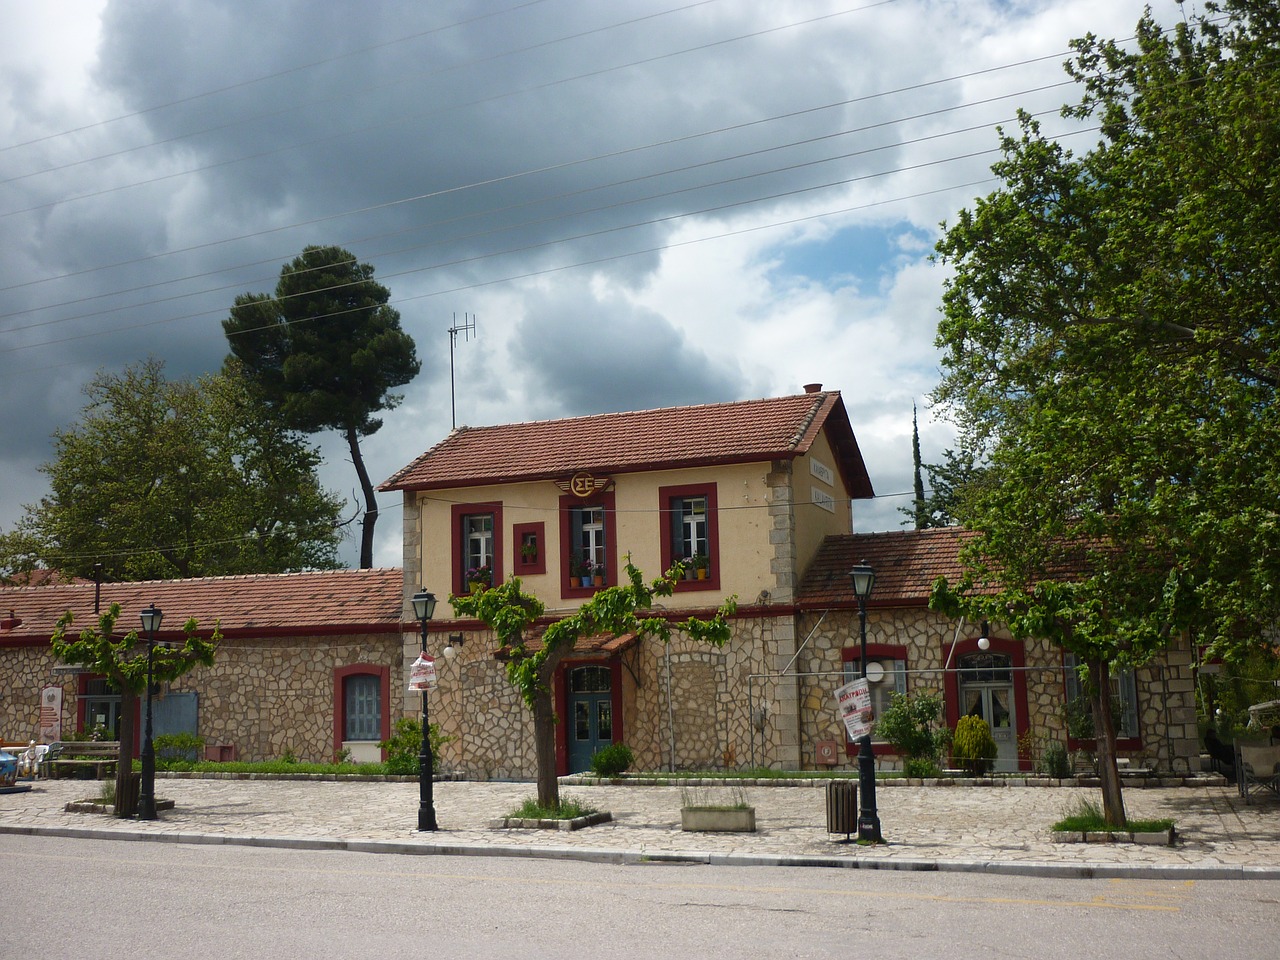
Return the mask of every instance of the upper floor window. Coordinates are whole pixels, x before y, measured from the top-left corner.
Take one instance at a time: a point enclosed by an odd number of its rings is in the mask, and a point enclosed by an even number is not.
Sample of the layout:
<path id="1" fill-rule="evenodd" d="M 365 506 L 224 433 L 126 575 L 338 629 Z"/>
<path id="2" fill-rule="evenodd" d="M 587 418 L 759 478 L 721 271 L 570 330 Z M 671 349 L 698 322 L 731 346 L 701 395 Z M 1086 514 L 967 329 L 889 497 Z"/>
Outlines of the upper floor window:
<path id="1" fill-rule="evenodd" d="M 685 563 L 685 578 L 676 589 L 718 589 L 720 585 L 720 557 L 718 547 L 718 517 L 716 495 L 716 484 L 708 484 L 659 487 L 662 566 L 664 572 L 679 560 Z"/>
<path id="2" fill-rule="evenodd" d="M 454 540 L 452 560 L 453 574 L 453 593 L 460 594 L 469 592 L 474 582 L 489 586 L 501 581 L 501 550 L 499 534 L 502 520 L 501 505 L 494 503 L 478 504 L 454 504 L 453 509 Z"/>
<path id="3" fill-rule="evenodd" d="M 616 543 L 616 528 L 613 492 L 609 491 L 595 495 L 587 503 L 572 495 L 561 498 L 561 539 L 562 593 L 567 596 L 580 596 L 589 594 L 599 584 L 617 584 Z"/>

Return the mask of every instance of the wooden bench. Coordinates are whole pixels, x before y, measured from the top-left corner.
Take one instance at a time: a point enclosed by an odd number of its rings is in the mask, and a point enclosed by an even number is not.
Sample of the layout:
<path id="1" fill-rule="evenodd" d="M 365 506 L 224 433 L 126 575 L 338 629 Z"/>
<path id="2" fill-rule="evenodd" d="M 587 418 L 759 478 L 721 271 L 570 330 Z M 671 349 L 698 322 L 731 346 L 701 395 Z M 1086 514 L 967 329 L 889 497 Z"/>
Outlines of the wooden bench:
<path id="1" fill-rule="evenodd" d="M 51 745 L 44 765 L 52 779 L 60 777 L 64 772 L 73 775 L 80 771 L 92 771 L 94 779 L 103 779 L 115 772 L 119 757 L 120 745 L 119 741 L 61 741 Z"/>

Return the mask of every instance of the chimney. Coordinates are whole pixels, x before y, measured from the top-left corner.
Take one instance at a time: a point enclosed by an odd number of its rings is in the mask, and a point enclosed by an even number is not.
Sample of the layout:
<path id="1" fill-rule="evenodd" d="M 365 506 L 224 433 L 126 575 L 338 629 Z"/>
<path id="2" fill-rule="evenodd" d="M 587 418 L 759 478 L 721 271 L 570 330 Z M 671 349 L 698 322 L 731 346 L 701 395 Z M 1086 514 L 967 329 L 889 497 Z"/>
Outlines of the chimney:
<path id="1" fill-rule="evenodd" d="M 805 393 L 810 394 L 818 393 L 822 391 L 822 383 L 810 383 L 803 386 Z"/>

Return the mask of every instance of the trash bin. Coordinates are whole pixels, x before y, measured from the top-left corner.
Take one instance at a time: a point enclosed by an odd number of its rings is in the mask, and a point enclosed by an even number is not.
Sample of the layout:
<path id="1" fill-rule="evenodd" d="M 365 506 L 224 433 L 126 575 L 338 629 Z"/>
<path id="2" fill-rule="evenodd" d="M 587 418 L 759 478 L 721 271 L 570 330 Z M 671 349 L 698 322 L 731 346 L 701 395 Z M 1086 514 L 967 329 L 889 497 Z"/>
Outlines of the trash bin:
<path id="1" fill-rule="evenodd" d="M 826 785 L 826 817 L 828 833 L 845 833 L 847 840 L 858 828 L 857 782 L 853 780 L 833 780 Z"/>

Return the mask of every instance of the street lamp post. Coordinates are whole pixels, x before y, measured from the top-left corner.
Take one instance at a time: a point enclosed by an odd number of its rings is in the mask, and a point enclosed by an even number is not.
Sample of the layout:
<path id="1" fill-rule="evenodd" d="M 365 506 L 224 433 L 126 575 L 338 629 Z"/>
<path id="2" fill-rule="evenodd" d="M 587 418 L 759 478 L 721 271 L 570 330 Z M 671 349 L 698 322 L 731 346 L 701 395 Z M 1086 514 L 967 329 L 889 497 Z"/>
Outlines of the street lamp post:
<path id="1" fill-rule="evenodd" d="M 434 758 L 429 734 L 428 691 L 425 683 L 422 688 L 422 740 L 419 758 L 420 798 L 418 817 L 418 831 L 434 831 L 438 829 L 433 799 Z M 415 614 L 421 625 L 422 645 L 422 657 L 427 658 L 427 636 L 428 622 L 433 615 L 437 599 L 433 594 L 423 589 L 413 596 L 412 601 Z"/>
<path id="2" fill-rule="evenodd" d="M 859 753 L 859 782 L 860 810 L 858 820 L 858 836 L 860 841 L 878 843 L 882 841 L 881 828 L 876 801 L 875 763 L 871 736 L 869 732 L 861 738 Z M 858 602 L 860 626 L 860 677 L 865 680 L 867 672 L 866 604 L 874 585 L 875 575 L 873 569 L 864 562 L 850 569 L 853 590 Z"/>
<path id="3" fill-rule="evenodd" d="M 138 819 L 143 820 L 157 820 L 155 792 L 155 757 L 153 739 L 153 719 L 152 698 L 155 634 L 161 624 L 164 613 L 153 604 L 140 612 L 141 623 L 148 638 L 145 727 L 141 761 L 141 781 L 138 802 Z"/>

